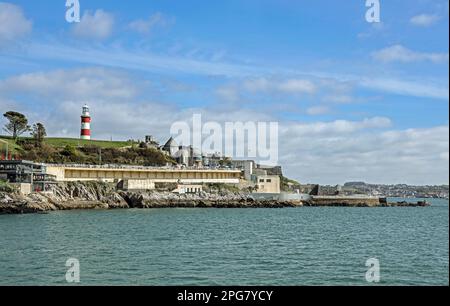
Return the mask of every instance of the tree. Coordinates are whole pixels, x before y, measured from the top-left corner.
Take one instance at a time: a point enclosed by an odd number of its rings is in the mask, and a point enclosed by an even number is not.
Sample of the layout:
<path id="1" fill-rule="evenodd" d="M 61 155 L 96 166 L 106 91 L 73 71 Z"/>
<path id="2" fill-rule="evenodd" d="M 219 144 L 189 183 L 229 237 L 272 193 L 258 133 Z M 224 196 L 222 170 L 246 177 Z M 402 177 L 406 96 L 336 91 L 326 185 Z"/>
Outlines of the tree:
<path id="1" fill-rule="evenodd" d="M 35 141 L 38 146 L 41 146 L 45 136 L 47 136 L 45 127 L 44 126 L 42 123 L 33 124 L 32 135 Z"/>
<path id="2" fill-rule="evenodd" d="M 60 153 L 66 156 L 71 156 L 76 155 L 76 151 L 75 147 L 69 144 L 67 144 Z"/>
<path id="3" fill-rule="evenodd" d="M 12 111 L 8 111 L 10 112 L 6 112 L 3 116 L 9 121 L 4 127 L 4 130 L 9 133 L 11 134 L 15 141 L 16 139 L 17 141 L 18 136 L 30 130 L 30 126 L 28 124 L 28 120 L 25 115 L 22 114 L 17 112 Z"/>

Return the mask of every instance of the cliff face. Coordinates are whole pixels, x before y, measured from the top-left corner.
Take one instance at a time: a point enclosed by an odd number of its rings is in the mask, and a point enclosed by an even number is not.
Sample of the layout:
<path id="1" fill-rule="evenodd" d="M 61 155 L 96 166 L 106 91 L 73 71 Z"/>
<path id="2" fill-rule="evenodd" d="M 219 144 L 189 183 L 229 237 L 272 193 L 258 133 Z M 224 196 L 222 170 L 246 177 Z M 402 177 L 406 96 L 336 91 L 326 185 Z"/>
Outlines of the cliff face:
<path id="1" fill-rule="evenodd" d="M 50 192 L 44 193 L 35 193 L 25 196 L 17 194 L 5 193 L 0 193 L 0 213 L 35 213 L 60 210 L 87 209 L 129 208 L 127 203 L 112 189 L 105 184 L 98 183 L 69 183 L 67 184 L 61 184 L 54 186 Z"/>

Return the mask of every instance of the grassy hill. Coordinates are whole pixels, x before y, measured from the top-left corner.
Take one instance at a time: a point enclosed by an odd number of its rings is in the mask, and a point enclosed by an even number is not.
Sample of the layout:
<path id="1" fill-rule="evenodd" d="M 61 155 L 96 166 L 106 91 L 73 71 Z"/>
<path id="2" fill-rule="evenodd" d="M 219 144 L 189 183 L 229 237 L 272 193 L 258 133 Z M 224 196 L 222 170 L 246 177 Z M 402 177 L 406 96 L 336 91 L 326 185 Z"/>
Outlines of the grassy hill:
<path id="1" fill-rule="evenodd" d="M 93 140 L 84 140 L 69 138 L 46 138 L 41 145 L 37 145 L 33 139 L 29 137 L 22 137 L 15 141 L 10 137 L 4 136 L 0 136 L 0 154 L 5 154 L 6 150 L 6 142 L 8 145 L 8 150 L 15 158 L 48 163 L 72 163 L 95 164 L 126 164 L 135 165 L 158 166 L 166 165 L 168 163 L 174 163 L 173 159 L 162 152 L 158 150 L 150 148 L 141 148 L 137 142 L 117 141 Z"/>
<path id="2" fill-rule="evenodd" d="M 67 146 L 79 147 L 88 146 L 94 146 L 102 148 L 119 148 L 130 147 L 136 143 L 125 141 L 117 141 L 95 140 L 82 140 L 74 138 L 53 138 L 45 138 L 44 143 L 56 148 L 63 148 Z M 6 146 L 5 142 L 8 143 L 8 147 L 9 151 L 13 153 L 17 153 L 21 152 L 22 148 L 19 142 L 26 140 L 30 141 L 33 139 L 30 137 L 20 137 L 17 144 L 12 138 L 12 137 L 0 135 L 0 148 L 1 152 L 5 152 Z"/>
<path id="3" fill-rule="evenodd" d="M 136 143 L 131 142 L 119 141 L 92 140 L 84 140 L 69 138 L 45 138 L 44 142 L 55 147 L 64 147 L 68 145 L 74 146 L 74 147 L 91 145 L 103 148 L 118 148 L 129 147 Z"/>

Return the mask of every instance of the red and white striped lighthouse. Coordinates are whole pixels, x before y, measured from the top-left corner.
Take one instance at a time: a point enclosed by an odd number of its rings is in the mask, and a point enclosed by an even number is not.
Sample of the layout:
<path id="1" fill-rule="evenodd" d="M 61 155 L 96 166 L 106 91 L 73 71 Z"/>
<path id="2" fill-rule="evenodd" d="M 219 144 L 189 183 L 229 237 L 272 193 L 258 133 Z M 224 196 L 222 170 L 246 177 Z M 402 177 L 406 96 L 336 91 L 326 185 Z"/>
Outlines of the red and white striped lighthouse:
<path id="1" fill-rule="evenodd" d="M 81 122 L 81 139 L 86 140 L 90 140 L 91 138 L 91 132 L 90 127 L 91 119 L 89 109 L 90 108 L 86 105 L 84 105 L 82 109 Z"/>

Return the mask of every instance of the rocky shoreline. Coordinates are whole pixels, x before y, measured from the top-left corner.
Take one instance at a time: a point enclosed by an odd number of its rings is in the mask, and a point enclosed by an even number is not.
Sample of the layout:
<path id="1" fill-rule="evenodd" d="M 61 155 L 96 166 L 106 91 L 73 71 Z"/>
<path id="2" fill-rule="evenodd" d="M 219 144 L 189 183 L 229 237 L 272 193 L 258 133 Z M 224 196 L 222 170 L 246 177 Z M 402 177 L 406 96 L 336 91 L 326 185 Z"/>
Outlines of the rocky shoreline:
<path id="1" fill-rule="evenodd" d="M 266 200 L 255 200 L 250 194 L 225 191 L 215 193 L 183 194 L 177 194 L 162 191 L 132 192 L 118 191 L 110 185 L 99 183 L 66 183 L 54 186 L 51 191 L 44 193 L 35 193 L 25 196 L 14 193 L 0 193 L 0 214 L 13 214 L 42 213 L 61 210 L 92 209 L 167 208 L 285 208 L 290 207 L 313 206 L 368 207 L 415 206 L 427 206 L 427 202 L 414 204 L 404 202 L 396 203 L 366 202 L 362 201 L 354 202 L 330 202 L 324 203 L 312 201 L 288 201 Z"/>

